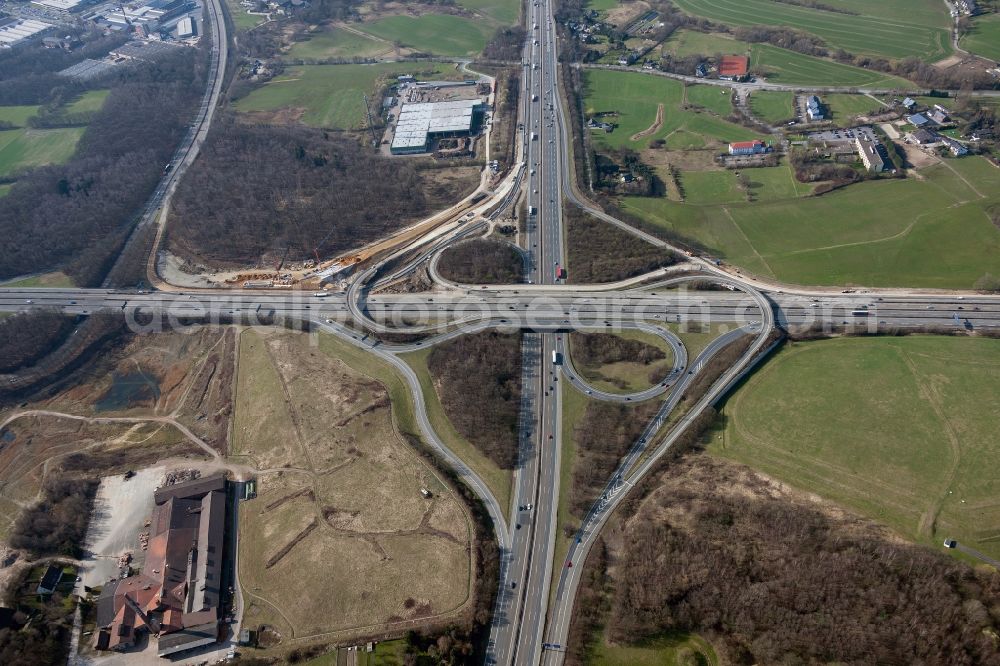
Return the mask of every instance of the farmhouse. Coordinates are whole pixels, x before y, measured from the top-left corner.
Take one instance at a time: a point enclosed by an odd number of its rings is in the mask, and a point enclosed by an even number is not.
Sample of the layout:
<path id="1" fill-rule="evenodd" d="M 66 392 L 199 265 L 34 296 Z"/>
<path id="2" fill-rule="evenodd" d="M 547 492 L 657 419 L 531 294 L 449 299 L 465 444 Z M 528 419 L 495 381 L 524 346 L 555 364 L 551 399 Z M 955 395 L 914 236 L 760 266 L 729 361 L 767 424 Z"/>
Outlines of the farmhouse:
<path id="1" fill-rule="evenodd" d="M 907 117 L 907 121 L 917 127 L 923 127 L 931 124 L 930 119 L 920 113 L 916 113 Z"/>
<path id="2" fill-rule="evenodd" d="M 728 55 L 730 56 L 722 56 L 718 68 L 719 78 L 724 80 L 741 81 L 745 80 L 748 74 L 749 60 L 746 56 Z"/>
<path id="3" fill-rule="evenodd" d="M 937 142 L 939 136 L 935 133 L 924 129 L 920 129 L 913 132 L 910 136 L 915 143 L 919 145 L 924 145 Z"/>
<path id="4" fill-rule="evenodd" d="M 728 151 L 730 155 L 747 155 L 762 154 L 768 152 L 769 148 L 767 144 L 760 140 L 754 140 L 752 141 L 734 142 L 729 144 Z"/>
<path id="5" fill-rule="evenodd" d="M 969 151 L 963 144 L 949 137 L 941 137 L 943 143 L 951 152 L 953 156 L 958 157 L 966 155 Z"/>
<path id="6" fill-rule="evenodd" d="M 825 117 L 822 105 L 817 95 L 810 95 L 807 99 L 807 115 L 810 120 L 823 120 Z"/>
<path id="7" fill-rule="evenodd" d="M 226 482 L 222 473 L 213 476 L 163 487 L 155 492 L 146 561 L 141 574 L 109 581 L 103 588 L 97 603 L 97 626 L 93 646 L 100 650 L 124 651 L 133 646 L 142 631 L 159 637 L 156 653 L 161 657 L 215 642 L 218 638 L 223 570 L 223 544 L 226 514 Z"/>
<path id="8" fill-rule="evenodd" d="M 862 161 L 865 166 L 870 172 L 879 173 L 886 169 L 884 161 L 878 149 L 878 144 L 870 140 L 865 140 L 860 137 L 855 139 L 855 146 Z"/>

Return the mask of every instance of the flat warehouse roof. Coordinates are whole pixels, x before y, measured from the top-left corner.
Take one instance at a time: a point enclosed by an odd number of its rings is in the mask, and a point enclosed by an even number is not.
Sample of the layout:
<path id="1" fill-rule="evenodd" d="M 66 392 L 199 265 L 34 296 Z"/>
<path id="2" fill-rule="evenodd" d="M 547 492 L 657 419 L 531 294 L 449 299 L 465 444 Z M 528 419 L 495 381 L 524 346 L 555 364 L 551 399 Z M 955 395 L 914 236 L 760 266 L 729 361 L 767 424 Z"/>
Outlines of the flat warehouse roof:
<path id="1" fill-rule="evenodd" d="M 86 0 L 32 0 L 32 4 L 65 11 L 72 9 L 84 3 Z"/>
<path id="2" fill-rule="evenodd" d="M 475 110 L 483 103 L 479 99 L 442 102 L 404 104 L 400 110 L 392 144 L 393 148 L 410 147 L 427 144 L 428 134 L 437 133 L 466 132 L 471 130 Z"/>

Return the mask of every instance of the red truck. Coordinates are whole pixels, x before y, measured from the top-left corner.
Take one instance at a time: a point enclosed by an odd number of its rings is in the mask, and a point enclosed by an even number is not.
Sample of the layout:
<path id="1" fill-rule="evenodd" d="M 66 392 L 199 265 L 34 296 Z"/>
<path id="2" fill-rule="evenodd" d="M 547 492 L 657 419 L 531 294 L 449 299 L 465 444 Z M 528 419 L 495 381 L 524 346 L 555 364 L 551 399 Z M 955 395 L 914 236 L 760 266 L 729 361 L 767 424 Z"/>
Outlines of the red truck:
<path id="1" fill-rule="evenodd" d="M 562 267 L 558 264 L 556 264 L 555 271 L 555 279 L 566 279 L 567 274 L 566 269 Z"/>

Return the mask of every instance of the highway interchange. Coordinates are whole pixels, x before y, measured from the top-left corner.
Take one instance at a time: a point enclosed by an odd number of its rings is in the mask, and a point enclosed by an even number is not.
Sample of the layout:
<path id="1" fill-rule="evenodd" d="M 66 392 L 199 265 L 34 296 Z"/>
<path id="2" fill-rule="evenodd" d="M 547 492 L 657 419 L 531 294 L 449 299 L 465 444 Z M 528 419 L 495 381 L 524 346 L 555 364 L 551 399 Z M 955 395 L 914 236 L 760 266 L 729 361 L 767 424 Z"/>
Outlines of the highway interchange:
<path id="1" fill-rule="evenodd" d="M 602 219 L 662 247 L 670 246 L 596 209 L 576 189 L 570 174 L 569 139 L 560 95 L 556 37 L 551 0 L 528 0 L 518 155 L 524 160 L 512 173 L 510 183 L 523 186 L 526 206 L 531 207 L 524 235 L 529 284 L 461 287 L 439 280 L 431 293 L 388 294 L 372 289 L 383 278 L 376 265 L 356 277 L 347 292 L 317 296 L 308 292 L 161 289 L 142 293 L 109 289 L 41 288 L 0 288 L 0 311 L 13 312 L 49 307 L 76 314 L 120 311 L 136 330 L 210 322 L 272 323 L 277 319 L 304 320 L 391 363 L 404 377 L 412 395 L 422 436 L 483 501 L 494 523 L 501 555 L 500 587 L 488 647 L 487 664 L 561 664 L 583 562 L 606 520 L 627 494 L 706 408 L 714 404 L 766 352 L 776 328 L 840 330 L 846 327 L 871 331 L 921 327 L 988 329 L 1000 326 L 1000 299 L 977 294 L 918 293 L 895 290 L 852 292 L 798 289 L 757 283 L 724 272 L 705 260 L 692 259 L 683 272 L 659 271 L 624 285 L 572 286 L 557 277 L 556 266 L 566 265 L 562 201 L 571 200 Z M 521 448 L 511 507 L 501 507 L 483 480 L 443 443 L 428 420 L 418 377 L 398 355 L 467 333 L 492 328 L 523 331 Z M 609 479 L 606 490 L 581 525 L 564 560 L 553 561 L 557 532 L 562 411 L 560 382 L 569 382 L 596 399 L 624 402 L 660 398 L 663 405 Z M 569 330 L 639 330 L 659 334 L 673 350 L 674 366 L 659 385 L 632 395 L 613 394 L 588 385 L 573 367 L 566 345 Z M 199 118 L 143 216 L 144 224 L 163 214 L 178 180 L 197 154 L 218 101 L 227 50 L 224 28 L 216 32 L 212 71 Z M 667 419 L 713 355 L 744 335 L 753 337 L 748 349 L 665 431 Z M 729 330 L 691 360 L 679 338 L 662 325 L 686 325 L 692 322 L 726 324 Z M 440 236 L 411 265 L 434 260 L 442 250 L 470 235 L 469 227 Z M 385 342 L 369 330 L 420 332 L 422 338 L 403 344 Z M 510 204 L 510 188 L 498 188 L 477 210 Z M 708 280 L 717 286 L 710 291 L 695 286 Z"/>

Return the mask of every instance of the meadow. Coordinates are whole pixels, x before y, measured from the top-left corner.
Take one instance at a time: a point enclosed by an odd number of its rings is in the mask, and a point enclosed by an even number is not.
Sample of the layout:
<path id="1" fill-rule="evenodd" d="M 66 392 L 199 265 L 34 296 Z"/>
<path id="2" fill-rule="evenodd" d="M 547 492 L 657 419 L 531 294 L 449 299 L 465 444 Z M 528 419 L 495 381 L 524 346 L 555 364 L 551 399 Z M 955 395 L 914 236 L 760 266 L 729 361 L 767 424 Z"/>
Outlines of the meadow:
<path id="1" fill-rule="evenodd" d="M 763 169 L 747 170 L 752 180 L 764 183 L 757 202 L 746 203 L 729 194 L 731 202 L 711 201 L 721 187 L 715 180 L 724 176 L 695 176 L 694 185 L 686 184 L 688 203 L 680 203 L 660 198 L 625 198 L 622 205 L 653 225 L 674 231 L 702 244 L 709 251 L 758 275 L 798 284 L 931 287 L 968 289 L 984 273 L 1000 274 L 1000 231 L 991 222 L 986 209 L 1000 203 L 1000 172 L 982 158 L 951 160 L 922 170 L 923 181 L 912 178 L 863 182 L 819 197 L 787 198 L 769 196 L 767 183 L 780 183 L 784 178 L 759 174 Z M 800 194 L 802 185 L 789 182 Z"/>
<path id="2" fill-rule="evenodd" d="M 427 14 L 417 17 L 395 15 L 377 19 L 371 22 L 357 25 L 358 29 L 393 43 L 398 43 L 424 53 L 446 56 L 465 56 L 479 53 L 493 34 L 496 26 L 491 22 L 486 22 L 458 16 L 435 14 Z"/>
<path id="3" fill-rule="evenodd" d="M 62 163 L 69 159 L 75 151 L 77 143 L 84 132 L 84 128 L 75 127 L 40 130 L 28 129 L 0 130 L 0 177 L 10 176 L 22 169 L 45 165 Z"/>
<path id="4" fill-rule="evenodd" d="M 818 494 L 883 523 L 907 537 L 938 547 L 944 538 L 955 538 L 997 558 L 1000 552 L 1000 483 L 994 471 L 1000 462 L 1000 452 L 993 443 L 1000 409 L 995 397 L 1000 391 L 1000 341 L 986 338 L 911 336 L 907 337 L 845 338 L 789 344 L 752 376 L 722 407 L 722 425 L 714 432 L 708 451 L 742 462 L 801 489 Z"/>
<path id="5" fill-rule="evenodd" d="M 873 98 L 862 94 L 825 94 L 820 96 L 822 102 L 826 107 L 833 121 L 842 126 L 850 123 L 852 118 L 858 115 L 863 115 L 875 110 L 887 108 Z"/>
<path id="6" fill-rule="evenodd" d="M 337 27 L 332 27 L 322 31 L 309 34 L 308 39 L 297 42 L 283 55 L 287 58 L 295 60 L 320 60 L 336 58 L 365 57 L 371 57 L 383 54 L 392 50 L 392 45 L 383 41 Z"/>
<path id="7" fill-rule="evenodd" d="M 719 143 L 755 138 L 751 130 L 729 122 L 710 113 L 682 110 L 684 84 L 671 79 L 643 74 L 600 70 L 586 72 L 585 83 L 585 103 L 588 114 L 608 112 L 619 114 L 606 120 L 619 126 L 611 133 L 593 132 L 594 143 L 610 147 L 644 147 L 651 141 L 665 138 L 670 149 L 688 149 L 701 148 L 714 142 Z M 728 98 L 716 92 L 703 90 L 703 86 L 695 86 L 695 95 L 720 109 L 723 101 L 728 102 Z M 633 141 L 631 136 L 651 127 L 656 119 L 657 107 L 661 102 L 665 108 L 663 123 L 656 131 Z"/>
<path id="8" fill-rule="evenodd" d="M 944 3 L 933 0 L 883 0 L 875 4 L 864 0 L 839 0 L 838 5 L 856 14 L 837 13 L 770 0 L 675 0 L 675 4 L 686 12 L 731 25 L 781 25 L 807 32 L 822 38 L 831 48 L 842 48 L 852 53 L 893 58 L 918 57 L 931 63 L 951 54 L 950 20 Z"/>
<path id="9" fill-rule="evenodd" d="M 284 74 L 256 89 L 236 103 L 236 110 L 243 112 L 267 112 L 288 111 L 300 115 L 302 122 L 310 126 L 337 129 L 357 129 L 365 126 L 363 95 L 373 96 L 381 80 L 401 74 L 414 74 L 424 78 L 457 79 L 463 78 L 453 65 L 437 63 L 381 63 L 372 65 L 308 65 L 289 67 Z"/>
<path id="10" fill-rule="evenodd" d="M 994 13 L 973 17 L 971 21 L 973 29 L 961 39 L 960 46 L 968 51 L 995 61 L 1000 62 L 1000 14 Z"/>
<path id="11" fill-rule="evenodd" d="M 715 171 L 683 171 L 680 178 L 684 191 L 686 204 L 713 204 L 744 202 L 748 199 L 746 190 L 741 186 L 735 171 L 729 170 Z M 749 191 L 755 201 L 772 201 L 788 199 L 808 195 L 814 186 L 797 182 L 789 166 L 778 166 L 742 170 L 749 179 Z"/>
<path id="12" fill-rule="evenodd" d="M 754 91 L 750 96 L 750 109 L 755 116 L 770 124 L 774 124 L 795 118 L 794 99 L 794 94 L 790 92 L 770 91 Z"/>

